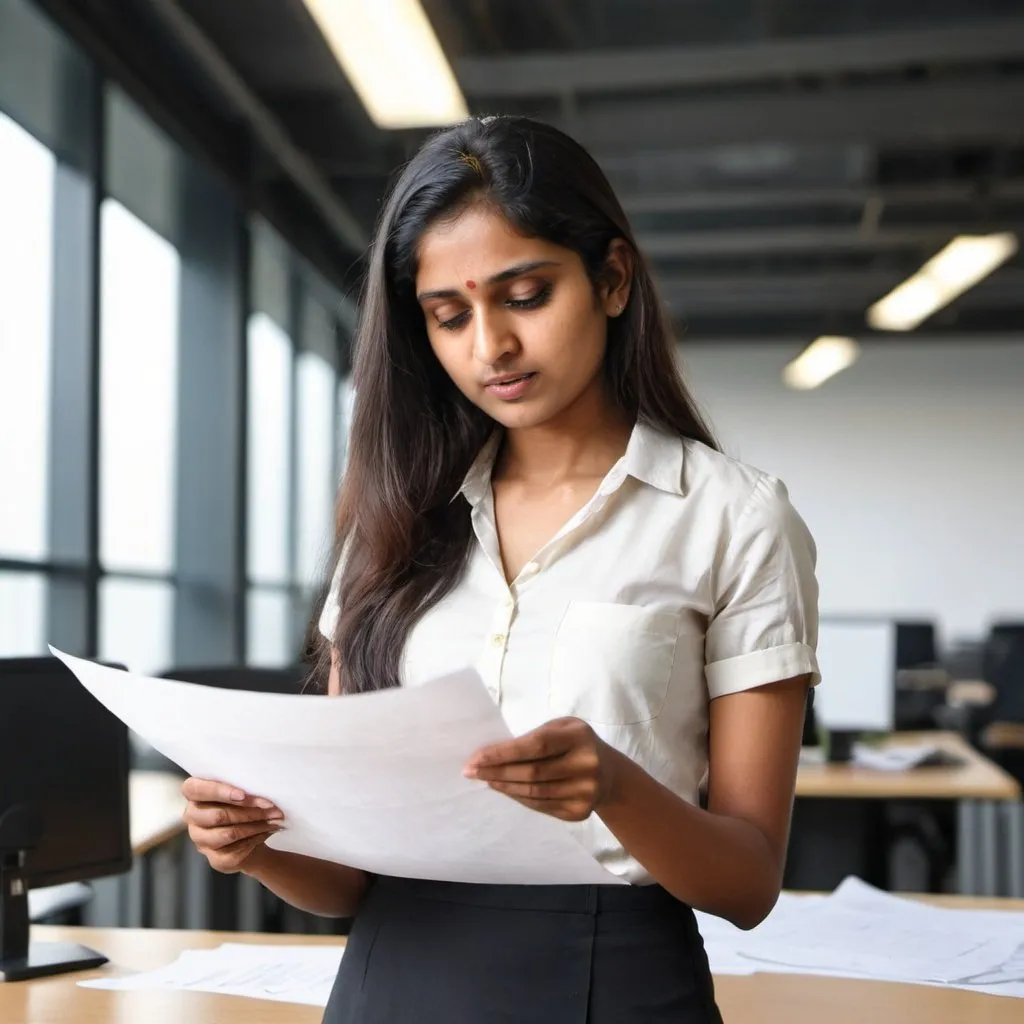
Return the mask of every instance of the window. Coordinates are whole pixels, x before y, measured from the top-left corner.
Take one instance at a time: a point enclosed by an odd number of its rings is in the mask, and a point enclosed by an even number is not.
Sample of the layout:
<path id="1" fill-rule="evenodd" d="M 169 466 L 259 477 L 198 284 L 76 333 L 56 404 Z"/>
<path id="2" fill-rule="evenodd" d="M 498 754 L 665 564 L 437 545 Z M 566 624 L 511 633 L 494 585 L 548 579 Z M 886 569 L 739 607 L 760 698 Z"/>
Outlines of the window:
<path id="1" fill-rule="evenodd" d="M 0 479 L 5 493 L 15 499 L 0 501 L 0 556 L 39 561 L 48 556 L 48 478 L 50 467 L 50 381 L 52 344 L 51 321 L 53 259 L 55 158 L 51 152 L 6 116 L 0 113 L 0 166 L 3 175 L 0 190 Z"/>
<path id="2" fill-rule="evenodd" d="M 334 369 L 315 352 L 304 351 L 298 355 L 297 380 L 298 443 L 297 448 L 297 562 L 296 583 L 304 587 L 313 587 L 319 580 L 330 548 L 334 483 L 334 430 L 336 379 Z"/>
<path id="3" fill-rule="evenodd" d="M 294 662 L 297 658 L 299 640 L 291 626 L 291 602 L 287 591 L 274 589 L 251 589 L 247 597 L 247 618 L 248 622 L 246 662 L 251 665 L 263 667 L 280 667 Z"/>
<path id="4" fill-rule="evenodd" d="M 100 558 L 106 570 L 169 573 L 173 570 L 177 401 L 179 258 L 173 246 L 113 199 L 106 199 L 101 210 L 100 509 Z"/>
<path id="5" fill-rule="evenodd" d="M 45 578 L 42 573 L 28 572 L 0 572 L 0 657 L 32 656 L 46 653 L 45 622 Z"/>
<path id="6" fill-rule="evenodd" d="M 107 577 L 100 584 L 100 624 L 99 653 L 101 658 L 124 664 L 132 671 L 153 675 L 169 669 L 172 664 L 173 587 L 166 582 L 136 579 L 123 579 Z"/>
<path id="7" fill-rule="evenodd" d="M 283 329 L 265 313 L 257 312 L 251 316 L 248 328 L 248 518 L 247 566 L 250 582 L 287 584 L 289 578 L 289 525 L 292 368 L 292 341 Z"/>

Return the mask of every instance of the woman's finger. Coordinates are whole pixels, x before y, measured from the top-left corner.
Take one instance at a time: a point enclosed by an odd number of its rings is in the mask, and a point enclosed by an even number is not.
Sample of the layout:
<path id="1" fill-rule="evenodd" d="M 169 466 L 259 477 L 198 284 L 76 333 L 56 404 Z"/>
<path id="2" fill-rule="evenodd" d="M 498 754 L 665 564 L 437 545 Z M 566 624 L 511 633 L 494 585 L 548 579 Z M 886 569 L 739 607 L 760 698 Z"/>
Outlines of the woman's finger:
<path id="1" fill-rule="evenodd" d="M 208 855 L 208 860 L 211 866 L 216 870 L 223 873 L 234 873 L 241 869 L 255 850 L 266 842 L 267 835 L 258 835 L 243 840 L 216 851 L 211 851 Z"/>
<path id="2" fill-rule="evenodd" d="M 592 813 L 593 809 L 588 803 L 582 800 L 571 799 L 567 800 L 540 800 L 512 797 L 518 802 L 535 811 L 567 821 L 577 822 L 585 820 Z"/>
<path id="3" fill-rule="evenodd" d="M 571 779 L 551 782 L 511 782 L 497 781 L 489 783 L 492 789 L 519 800 L 530 800 L 536 802 L 563 801 L 577 798 L 585 800 L 591 799 L 596 789 L 594 785 L 580 779 Z"/>
<path id="4" fill-rule="evenodd" d="M 214 780 L 190 777 L 183 783 L 181 791 L 183 796 L 191 802 L 202 803 L 222 803 L 235 805 L 256 807 L 269 810 L 274 807 L 273 803 L 265 798 L 250 795 L 235 786 Z"/>
<path id="5" fill-rule="evenodd" d="M 283 812 L 276 808 L 269 810 L 243 806 L 239 807 L 217 803 L 190 803 L 182 816 L 186 822 L 204 828 L 216 828 L 251 822 L 266 822 L 283 820 Z"/>
<path id="6" fill-rule="evenodd" d="M 189 831 L 190 836 L 197 847 L 204 850 L 222 850 L 235 843 L 259 835 L 271 835 L 281 830 L 281 826 L 272 823 L 262 822 L 255 822 L 210 829 L 205 829 L 195 826 L 190 826 Z"/>
<path id="7" fill-rule="evenodd" d="M 471 777 L 488 782 L 497 781 L 523 783 L 549 782 L 572 778 L 576 773 L 570 759 L 565 754 L 543 760 L 514 762 L 506 764 L 482 765 L 476 768 Z"/>

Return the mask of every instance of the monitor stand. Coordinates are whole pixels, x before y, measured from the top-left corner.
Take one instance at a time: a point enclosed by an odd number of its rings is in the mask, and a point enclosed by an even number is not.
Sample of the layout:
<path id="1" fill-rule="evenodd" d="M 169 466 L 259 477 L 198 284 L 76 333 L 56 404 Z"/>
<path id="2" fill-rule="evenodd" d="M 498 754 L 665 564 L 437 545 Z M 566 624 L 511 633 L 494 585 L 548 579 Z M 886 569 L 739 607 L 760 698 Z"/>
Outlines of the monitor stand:
<path id="1" fill-rule="evenodd" d="M 0 983 L 24 980 L 67 972 L 95 968 L 107 963 L 107 958 L 100 953 L 75 943 L 29 942 L 28 892 L 24 870 L 25 851 L 0 848 Z"/>

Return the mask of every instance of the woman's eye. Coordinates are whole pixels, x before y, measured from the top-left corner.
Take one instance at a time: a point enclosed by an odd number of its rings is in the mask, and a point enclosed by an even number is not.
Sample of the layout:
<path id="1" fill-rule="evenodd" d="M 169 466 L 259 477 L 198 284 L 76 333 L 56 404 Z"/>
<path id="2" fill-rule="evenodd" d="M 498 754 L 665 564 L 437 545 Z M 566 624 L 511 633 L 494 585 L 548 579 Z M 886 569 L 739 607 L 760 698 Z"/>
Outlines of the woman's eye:
<path id="1" fill-rule="evenodd" d="M 551 284 L 546 284 L 531 294 L 521 297 L 510 297 L 506 304 L 514 308 L 525 309 L 530 309 L 537 308 L 543 305 L 550 297 L 552 290 Z"/>
<path id="2" fill-rule="evenodd" d="M 447 319 L 438 319 L 437 323 L 440 328 L 452 331 L 456 330 L 463 326 L 468 319 L 469 315 L 468 309 L 463 311 Z"/>

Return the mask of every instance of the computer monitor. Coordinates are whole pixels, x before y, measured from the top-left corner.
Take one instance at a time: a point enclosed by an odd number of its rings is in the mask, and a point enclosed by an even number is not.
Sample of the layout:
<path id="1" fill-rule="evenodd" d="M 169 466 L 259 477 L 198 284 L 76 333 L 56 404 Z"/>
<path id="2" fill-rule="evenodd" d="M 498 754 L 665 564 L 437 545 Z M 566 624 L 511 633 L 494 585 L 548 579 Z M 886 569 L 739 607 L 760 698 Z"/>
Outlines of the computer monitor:
<path id="1" fill-rule="evenodd" d="M 895 621 L 882 619 L 824 617 L 820 622 L 817 651 L 822 681 L 815 694 L 815 713 L 818 724 L 832 735 L 834 741 L 864 732 L 891 732 L 894 726 L 897 627 Z"/>
<path id="2" fill-rule="evenodd" d="M 13 981 L 101 965 L 107 958 L 87 948 L 69 943 L 29 943 L 28 889 L 75 881 L 80 881 L 127 872 L 131 865 L 128 789 L 129 747 L 127 727 L 96 700 L 58 659 L 48 658 L 0 659 L 0 981 Z"/>

